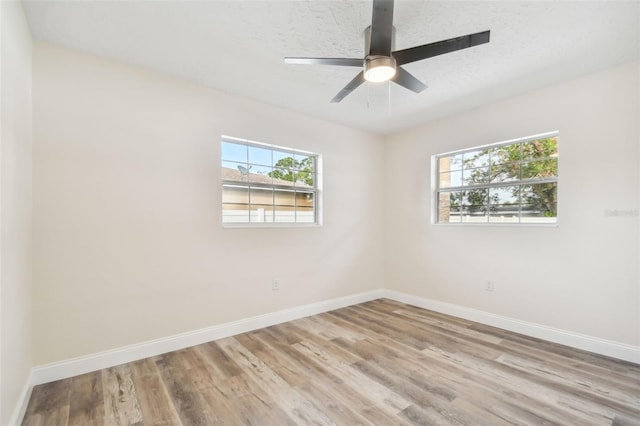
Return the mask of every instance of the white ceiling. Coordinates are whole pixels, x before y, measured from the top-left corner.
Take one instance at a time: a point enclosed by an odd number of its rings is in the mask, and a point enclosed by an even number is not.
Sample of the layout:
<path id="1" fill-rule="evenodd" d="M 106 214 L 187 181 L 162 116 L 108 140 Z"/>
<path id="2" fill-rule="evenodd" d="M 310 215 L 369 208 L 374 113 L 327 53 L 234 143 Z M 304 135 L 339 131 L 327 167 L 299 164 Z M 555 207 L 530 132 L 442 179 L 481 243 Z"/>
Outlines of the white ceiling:
<path id="1" fill-rule="evenodd" d="M 371 22 L 371 1 L 96 1 L 25 1 L 24 7 L 33 36 L 39 39 L 159 71 L 229 92 L 324 119 L 382 134 L 393 133 L 459 111 L 601 69 L 640 58 L 640 2 L 596 1 L 573 2 L 561 1 L 419 1 L 397 0 L 395 6 L 396 50 L 490 29 L 491 43 L 406 65 L 406 69 L 430 87 L 426 91 L 416 94 L 394 84 L 364 84 L 339 104 L 329 104 L 330 99 L 357 74 L 358 68 L 283 64 L 284 56 L 364 57 L 363 31 Z"/>

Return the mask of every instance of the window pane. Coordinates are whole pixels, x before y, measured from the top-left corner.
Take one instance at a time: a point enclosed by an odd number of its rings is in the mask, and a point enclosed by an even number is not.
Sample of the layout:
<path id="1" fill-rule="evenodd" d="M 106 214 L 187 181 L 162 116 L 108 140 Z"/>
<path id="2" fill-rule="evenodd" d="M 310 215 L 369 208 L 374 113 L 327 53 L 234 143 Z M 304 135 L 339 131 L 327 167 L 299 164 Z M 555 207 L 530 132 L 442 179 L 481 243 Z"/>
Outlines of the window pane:
<path id="1" fill-rule="evenodd" d="M 463 170 L 463 185 L 476 185 L 481 184 L 488 183 L 489 179 L 489 167 L 481 168 L 467 170 Z"/>
<path id="2" fill-rule="evenodd" d="M 268 184 L 272 184 L 273 180 L 271 176 L 273 171 L 271 167 L 263 166 L 252 166 L 249 172 L 248 176 L 249 182 Z"/>
<path id="3" fill-rule="evenodd" d="M 279 190 L 274 192 L 274 218 L 275 222 L 280 222 L 291 223 L 295 222 L 295 191 L 287 191 Z"/>
<path id="4" fill-rule="evenodd" d="M 273 169 L 270 176 L 273 176 L 273 185 L 288 186 L 295 186 L 295 172 L 291 169 L 287 169 L 278 167 Z"/>
<path id="5" fill-rule="evenodd" d="M 296 192 L 296 222 L 301 223 L 311 223 L 315 222 L 314 208 L 315 206 L 314 194 L 311 192 Z"/>
<path id="6" fill-rule="evenodd" d="M 460 222 L 461 208 L 460 209 L 461 199 L 461 192 L 456 192 L 442 191 L 439 195 L 439 203 L 438 220 L 441 222 L 445 222 L 449 223 L 454 222 Z"/>
<path id="7" fill-rule="evenodd" d="M 314 158 L 306 155 L 300 156 L 297 154 L 288 154 L 285 156 L 279 156 L 278 160 L 274 164 L 274 168 L 279 169 L 283 169 L 292 170 L 296 172 L 303 171 L 314 171 L 315 163 Z"/>
<path id="8" fill-rule="evenodd" d="M 311 192 L 296 192 L 295 195 L 295 202 L 296 208 L 304 208 L 313 207 L 314 205 L 314 194 Z"/>
<path id="9" fill-rule="evenodd" d="M 462 206 L 483 206 L 488 204 L 488 189 L 484 188 L 485 189 L 478 189 L 466 191 L 462 193 Z"/>
<path id="10" fill-rule="evenodd" d="M 315 177 L 312 169 L 308 169 L 306 170 L 299 170 L 295 172 L 295 185 L 298 187 L 306 187 L 310 188 L 314 186 L 314 181 Z"/>
<path id="11" fill-rule="evenodd" d="M 313 170 L 297 170 L 278 167 L 268 174 L 274 178 L 273 183 L 276 185 L 294 186 L 301 187 L 313 188 L 315 184 L 315 175 Z"/>
<path id="12" fill-rule="evenodd" d="M 448 222 L 451 223 L 460 223 L 462 220 L 462 215 L 461 208 L 459 207 L 452 207 L 449 212 L 448 218 Z M 447 219 L 442 221 L 447 222 Z"/>
<path id="13" fill-rule="evenodd" d="M 295 162 L 294 164 L 294 168 L 298 169 L 302 169 L 309 168 L 313 166 L 312 157 L 311 157 L 307 155 L 299 154 L 295 154 L 294 157 Z"/>
<path id="14" fill-rule="evenodd" d="M 248 181 L 249 169 L 246 163 L 240 163 L 227 161 L 223 161 L 221 171 L 223 181 L 224 180 L 231 180 L 244 182 Z"/>
<path id="15" fill-rule="evenodd" d="M 248 146 L 229 142 L 221 142 L 221 159 L 224 161 L 232 161 L 242 163 L 247 163 L 247 147 Z"/>
<path id="16" fill-rule="evenodd" d="M 521 168 L 519 163 L 511 163 L 507 164 L 495 165 L 491 168 L 491 183 L 506 182 L 514 181 L 520 179 L 520 172 Z"/>
<path id="17" fill-rule="evenodd" d="M 520 205 L 519 186 L 508 186 L 504 187 L 490 188 L 489 222 L 496 223 L 519 223 Z"/>
<path id="18" fill-rule="evenodd" d="M 460 207 L 462 204 L 462 202 L 464 195 L 463 193 L 459 191 L 454 191 L 456 192 L 450 192 L 450 205 L 453 207 Z"/>
<path id="19" fill-rule="evenodd" d="M 439 172 L 443 172 L 461 170 L 463 163 L 463 159 L 462 154 L 458 155 L 440 157 L 438 160 L 438 168 Z"/>
<path id="20" fill-rule="evenodd" d="M 261 223 L 267 222 L 267 217 L 272 214 L 273 198 L 273 192 L 271 189 L 255 188 L 249 188 L 250 210 L 250 222 Z"/>
<path id="21" fill-rule="evenodd" d="M 439 158 L 439 170 L 443 172 L 448 171 L 461 170 L 463 165 L 463 157 L 461 153 L 457 155 L 447 156 Z"/>
<path id="22" fill-rule="evenodd" d="M 248 188 L 246 187 L 231 185 L 223 185 L 222 198 L 223 203 L 232 204 L 249 205 L 249 195 Z"/>
<path id="23" fill-rule="evenodd" d="M 449 222 L 450 217 L 451 205 L 450 206 L 451 193 L 446 191 L 441 191 L 438 196 L 438 221 L 443 222 Z"/>
<path id="24" fill-rule="evenodd" d="M 249 209 L 248 204 L 242 208 L 236 205 L 230 206 L 226 204 L 223 204 L 223 223 L 249 223 Z"/>
<path id="25" fill-rule="evenodd" d="M 522 150 L 523 160 L 532 159 L 537 159 L 553 157 L 557 157 L 557 138 L 551 138 L 539 139 L 523 143 L 522 146 Z"/>
<path id="26" fill-rule="evenodd" d="M 297 169 L 297 163 L 295 159 L 293 154 L 287 153 L 286 154 L 286 155 L 278 159 L 274 164 L 274 168 L 279 169 Z"/>
<path id="27" fill-rule="evenodd" d="M 438 160 L 438 172 L 440 173 L 447 172 L 451 170 L 451 157 L 446 156 L 444 157 L 440 157 Z"/>
<path id="28" fill-rule="evenodd" d="M 476 216 L 485 216 L 487 213 L 487 209 L 488 209 L 486 205 L 470 205 L 468 206 L 464 206 L 462 209 L 463 214 L 467 215 Z"/>
<path id="29" fill-rule="evenodd" d="M 274 150 L 272 156 L 273 156 L 272 161 L 272 165 L 274 166 L 279 165 L 283 165 L 282 163 L 278 164 L 285 158 L 289 158 L 293 159 L 293 154 L 291 153 L 282 151 Z M 290 168 L 291 164 L 289 164 Z"/>
<path id="30" fill-rule="evenodd" d="M 264 148 L 249 146 L 248 149 L 248 161 L 250 164 L 272 166 L 272 150 Z"/>
<path id="31" fill-rule="evenodd" d="M 438 221 L 445 223 L 461 223 L 461 208 L 446 208 L 441 210 L 440 220 Z"/>
<path id="32" fill-rule="evenodd" d="M 521 199 L 524 206 L 526 203 L 526 210 L 523 205 L 523 215 L 525 210 L 532 215 L 540 214 L 545 216 L 553 218 L 557 216 L 557 183 L 542 183 L 544 184 L 525 185 L 521 186 Z"/>
<path id="33" fill-rule="evenodd" d="M 273 211 L 271 205 L 252 205 L 250 215 L 250 223 L 266 223 L 273 222 Z"/>
<path id="34" fill-rule="evenodd" d="M 462 171 L 455 171 L 449 172 L 440 173 L 439 182 L 440 188 L 456 187 L 462 185 Z"/>
<path id="35" fill-rule="evenodd" d="M 296 222 L 299 223 L 314 223 L 315 221 L 314 211 L 313 208 L 309 208 L 306 207 L 299 209 L 296 210 Z"/>
<path id="36" fill-rule="evenodd" d="M 521 215 L 521 223 L 556 223 L 556 216 L 551 216 L 548 212 L 541 209 L 539 205 L 523 205 Z"/>
<path id="37" fill-rule="evenodd" d="M 296 154 L 294 157 L 294 173 L 295 171 L 294 181 L 296 182 L 296 186 L 300 186 L 313 187 L 315 178 L 314 172 L 315 170 L 315 162 L 314 158 L 308 155 Z"/>
<path id="38" fill-rule="evenodd" d="M 277 223 L 296 223 L 296 219 L 295 212 L 294 210 L 278 210 L 274 211 L 274 222 Z"/>
<path id="39" fill-rule="evenodd" d="M 248 188 L 237 186 L 223 185 L 222 197 L 223 199 L 223 223 L 245 223 L 249 222 L 249 193 Z"/>
<path id="40" fill-rule="evenodd" d="M 521 147 L 519 143 L 503 146 L 493 148 L 491 154 L 491 160 L 493 165 L 503 164 L 510 163 L 518 163 L 521 159 Z"/>
<path id="41" fill-rule="evenodd" d="M 486 223 L 488 220 L 488 215 L 487 211 L 488 209 L 486 205 L 471 205 L 467 206 L 464 206 L 461 211 L 462 216 L 461 221 L 468 223 Z"/>
<path id="42" fill-rule="evenodd" d="M 557 161 L 556 157 L 551 159 L 547 159 L 535 161 L 524 162 L 522 165 L 522 179 L 544 178 L 553 177 L 557 176 Z"/>
<path id="43" fill-rule="evenodd" d="M 277 209 L 293 209 L 295 206 L 295 191 L 279 190 L 275 190 L 274 193 L 274 204 Z"/>
<path id="44" fill-rule="evenodd" d="M 509 205 L 495 205 L 491 206 L 489 214 L 489 222 L 494 223 L 519 223 L 519 217 L 520 213 L 519 210 L 519 206 Z"/>
<path id="45" fill-rule="evenodd" d="M 490 188 L 489 194 L 490 196 L 490 204 L 511 205 L 515 205 L 519 204 L 519 186 L 507 186 L 503 187 Z"/>
<path id="46" fill-rule="evenodd" d="M 463 159 L 464 169 L 479 168 L 484 167 L 488 167 L 489 163 L 489 149 L 482 149 L 484 150 L 479 150 L 463 153 Z"/>
<path id="47" fill-rule="evenodd" d="M 250 203 L 252 208 L 257 205 L 269 205 L 269 206 L 273 205 L 274 199 L 273 193 L 274 191 L 270 189 L 267 189 L 251 187 L 249 190 L 249 195 Z"/>

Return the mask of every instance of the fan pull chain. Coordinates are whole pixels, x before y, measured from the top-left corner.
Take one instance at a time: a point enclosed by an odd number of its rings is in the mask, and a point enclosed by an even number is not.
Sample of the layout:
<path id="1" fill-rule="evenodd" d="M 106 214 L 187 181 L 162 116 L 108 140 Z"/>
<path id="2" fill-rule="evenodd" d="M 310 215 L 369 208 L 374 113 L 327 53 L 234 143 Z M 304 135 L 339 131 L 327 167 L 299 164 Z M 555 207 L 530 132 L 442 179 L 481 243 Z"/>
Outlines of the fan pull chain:
<path id="1" fill-rule="evenodd" d="M 388 96 L 387 114 L 388 116 L 390 115 L 391 97 L 391 82 L 390 80 L 387 82 Z"/>

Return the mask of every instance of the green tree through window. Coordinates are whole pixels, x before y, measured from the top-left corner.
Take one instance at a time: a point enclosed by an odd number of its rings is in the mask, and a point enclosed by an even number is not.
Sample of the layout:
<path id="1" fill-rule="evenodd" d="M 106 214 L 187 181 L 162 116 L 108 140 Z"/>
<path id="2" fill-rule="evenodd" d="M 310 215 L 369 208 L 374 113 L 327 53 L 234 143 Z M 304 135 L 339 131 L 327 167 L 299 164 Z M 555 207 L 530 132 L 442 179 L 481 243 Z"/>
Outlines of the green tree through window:
<path id="1" fill-rule="evenodd" d="M 298 183 L 302 183 L 309 186 L 313 186 L 314 178 L 314 169 L 313 158 L 309 157 L 299 160 L 292 157 L 286 157 L 277 161 L 272 172 L 267 173 L 270 177 Z"/>

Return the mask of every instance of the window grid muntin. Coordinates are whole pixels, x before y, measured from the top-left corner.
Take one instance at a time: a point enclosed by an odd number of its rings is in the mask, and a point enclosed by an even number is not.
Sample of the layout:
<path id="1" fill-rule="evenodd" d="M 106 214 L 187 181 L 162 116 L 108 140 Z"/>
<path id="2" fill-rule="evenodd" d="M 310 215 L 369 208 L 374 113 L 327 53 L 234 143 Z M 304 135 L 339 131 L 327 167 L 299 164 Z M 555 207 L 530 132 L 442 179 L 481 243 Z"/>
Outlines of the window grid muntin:
<path id="1" fill-rule="evenodd" d="M 555 184 L 556 196 L 554 200 L 556 215 L 551 217 L 555 220 L 546 223 L 557 224 L 557 197 L 558 175 L 558 131 L 538 135 L 456 151 L 435 155 L 433 164 L 436 170 L 435 195 L 435 223 L 440 224 L 458 223 L 473 224 L 491 224 L 500 223 L 491 221 L 492 214 L 490 210 L 492 206 L 504 206 L 504 204 L 492 204 L 490 188 L 518 187 L 518 209 L 517 222 L 508 222 L 512 224 L 530 224 L 534 222 L 523 222 L 523 218 L 534 217 L 526 215 L 526 208 L 533 205 L 522 198 L 522 187 L 539 184 Z M 488 189 L 486 204 L 481 205 L 480 211 L 485 210 L 486 222 L 466 222 L 462 219 L 465 208 L 462 195 L 466 192 L 481 189 Z M 540 162 L 554 159 L 556 175 L 549 177 L 522 179 L 523 165 L 532 162 Z M 523 145 L 542 139 L 555 139 L 555 153 L 545 157 L 534 157 L 523 152 Z M 454 210 L 449 197 L 449 213 L 456 210 L 460 213 L 456 221 L 441 221 L 442 194 L 453 194 L 455 192 L 461 194 L 455 210 Z M 511 180 L 502 180 L 498 181 L 492 173 L 493 166 L 507 166 L 510 165 L 519 165 L 518 178 Z M 519 159 L 515 161 L 502 161 L 494 164 L 494 159 L 499 157 L 493 154 L 500 148 L 517 144 L 519 148 Z M 487 166 L 466 168 L 465 163 L 465 156 L 470 153 L 481 153 L 487 151 L 484 155 L 488 160 Z M 466 175 L 472 170 L 486 169 L 488 183 L 465 185 Z M 459 172 L 462 185 L 441 187 L 443 174 L 447 173 L 451 176 L 453 172 Z M 441 171 L 441 164 L 443 158 L 450 158 L 449 164 L 460 162 L 455 168 L 450 166 L 448 170 Z"/>
<path id="2" fill-rule="evenodd" d="M 275 155 L 284 158 L 291 157 L 295 160 L 302 161 L 310 159 L 312 186 L 294 179 L 290 185 L 274 184 L 272 179 L 279 179 L 270 176 L 272 183 L 254 182 L 247 180 L 222 179 L 223 195 L 224 200 L 224 187 L 246 189 L 248 196 L 248 203 L 223 203 L 222 223 L 226 225 L 233 224 L 248 226 L 257 224 L 298 226 L 300 225 L 319 224 L 319 177 L 318 164 L 319 154 L 311 152 L 224 136 L 221 139 L 221 164 L 228 163 L 246 166 L 249 177 L 251 166 L 271 168 L 271 171 L 279 170 L 295 172 L 305 171 L 306 167 L 287 167 L 276 167 Z M 265 190 L 271 191 L 271 210 L 269 211 L 270 221 L 253 220 L 252 206 L 267 206 L 264 201 L 255 203 L 252 200 L 252 194 L 256 195 L 252 189 Z M 240 216 L 224 214 L 224 205 L 234 205 L 239 206 L 246 206 L 247 220 L 241 222 L 225 221 L 226 217 Z M 246 152 L 244 160 L 224 158 L 222 152 L 224 143 L 244 147 Z M 250 162 L 250 147 L 252 147 L 270 151 L 271 165 L 265 165 L 262 161 Z M 277 193 L 290 193 L 293 200 L 292 205 L 276 204 L 276 197 Z M 280 210 L 280 212 L 292 212 L 291 215 L 281 215 L 280 217 L 292 216 L 293 221 L 277 221 L 278 206 L 293 210 Z M 299 197 L 307 198 L 310 193 L 311 206 L 299 204 Z M 307 211 L 311 215 L 301 215 Z"/>

